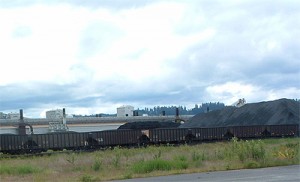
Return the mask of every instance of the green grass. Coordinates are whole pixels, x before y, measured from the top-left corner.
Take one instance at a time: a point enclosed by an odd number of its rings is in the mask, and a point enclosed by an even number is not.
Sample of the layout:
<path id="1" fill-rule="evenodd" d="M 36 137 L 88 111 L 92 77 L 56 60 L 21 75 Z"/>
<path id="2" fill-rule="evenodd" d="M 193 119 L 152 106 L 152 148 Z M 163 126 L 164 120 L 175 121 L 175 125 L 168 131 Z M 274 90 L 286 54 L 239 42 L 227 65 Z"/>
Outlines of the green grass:
<path id="1" fill-rule="evenodd" d="M 36 173 L 41 172 L 41 170 L 36 167 L 34 167 L 30 165 L 13 166 L 7 165 L 2 165 L 1 163 L 0 168 L 0 174 L 3 175 L 1 174 L 18 175 L 22 175 Z"/>
<path id="2" fill-rule="evenodd" d="M 141 161 L 133 164 L 132 167 L 132 172 L 135 173 L 149 173 L 153 171 L 169 171 L 173 169 L 186 169 L 188 168 L 188 164 L 187 161 L 177 160 L 167 161 L 169 160 L 156 159 L 152 159 L 154 160 L 145 161 Z"/>
<path id="3" fill-rule="evenodd" d="M 99 171 L 101 169 L 102 165 L 102 163 L 100 159 L 95 159 L 94 164 L 93 162 L 92 169 L 95 171 Z"/>
<path id="4" fill-rule="evenodd" d="M 203 172 L 219 170 L 227 170 L 249 168 L 255 168 L 285 165 L 300 164 L 299 138 L 286 138 L 258 140 L 239 140 L 235 138 L 228 142 L 205 143 L 191 146 L 187 145 L 175 146 L 170 145 L 164 146 L 151 146 L 144 148 L 134 148 L 130 149 L 118 147 L 109 150 L 86 153 L 55 154 L 48 156 L 24 158 L 0 159 L 0 181 L 53 181 L 54 178 L 58 181 L 81 181 L 85 182 L 118 179 L 128 179 L 132 178 L 185 173 Z"/>

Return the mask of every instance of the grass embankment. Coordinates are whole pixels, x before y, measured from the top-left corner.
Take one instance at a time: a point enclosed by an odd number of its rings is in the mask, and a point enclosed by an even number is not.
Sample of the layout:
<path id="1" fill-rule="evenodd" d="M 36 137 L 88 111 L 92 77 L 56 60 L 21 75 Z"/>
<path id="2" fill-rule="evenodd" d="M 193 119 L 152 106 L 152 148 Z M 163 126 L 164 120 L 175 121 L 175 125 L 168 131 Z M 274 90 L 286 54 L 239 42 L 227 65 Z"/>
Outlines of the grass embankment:
<path id="1" fill-rule="evenodd" d="M 88 153 L 54 154 L 50 156 L 23 158 L 0 159 L 0 181 L 81 181 L 85 182 L 118 179 L 124 179 L 151 176 L 174 174 L 237 169 L 266 167 L 284 165 L 299 164 L 300 153 L 299 148 L 300 138 L 283 138 L 281 139 L 253 140 L 247 141 L 238 141 L 235 139 L 229 142 L 207 143 L 192 146 L 184 145 L 178 147 L 166 146 L 129 149 L 115 148 L 111 150 L 100 151 Z"/>

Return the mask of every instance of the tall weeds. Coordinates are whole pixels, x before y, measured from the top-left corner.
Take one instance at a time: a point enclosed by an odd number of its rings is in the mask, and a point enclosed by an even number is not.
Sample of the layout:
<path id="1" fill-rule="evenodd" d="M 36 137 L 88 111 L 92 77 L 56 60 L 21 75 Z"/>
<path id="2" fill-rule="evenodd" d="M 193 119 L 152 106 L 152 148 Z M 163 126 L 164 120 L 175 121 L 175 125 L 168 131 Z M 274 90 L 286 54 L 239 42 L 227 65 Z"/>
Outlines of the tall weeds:
<path id="1" fill-rule="evenodd" d="M 144 148 L 131 148 L 131 149 L 116 147 L 111 150 L 99 151 L 91 153 L 83 153 L 57 154 L 48 156 L 28 158 L 6 159 L 0 159 L 0 178 L 4 177 L 6 181 L 21 181 L 25 174 L 27 179 L 31 176 L 38 181 L 50 181 L 54 179 L 58 176 L 62 177 L 61 181 L 82 181 L 84 182 L 101 180 L 106 181 L 114 179 L 125 179 L 148 176 L 154 176 L 162 174 L 169 174 L 190 172 L 202 172 L 218 170 L 226 170 L 246 168 L 253 168 L 271 166 L 298 164 L 300 159 L 299 144 L 299 138 L 263 140 L 239 140 L 235 138 L 228 142 L 205 143 L 191 146 L 187 145 L 175 146 L 151 146 Z"/>
<path id="2" fill-rule="evenodd" d="M 158 159 L 152 159 L 154 160 L 144 161 L 140 161 L 132 165 L 132 171 L 135 173 L 149 173 L 153 171 L 168 171 L 174 169 L 186 169 L 188 168 L 188 164 L 187 161 L 177 160 L 171 160 L 173 161 Z"/>
<path id="3" fill-rule="evenodd" d="M 228 151 L 232 153 L 231 155 L 234 155 L 233 157 L 237 156 L 239 160 L 243 162 L 248 159 L 252 159 L 257 161 L 262 160 L 264 160 L 266 155 L 266 152 L 264 148 L 264 143 L 260 140 L 255 140 L 247 141 L 249 140 L 243 141 L 244 140 L 238 141 L 238 139 L 237 138 L 233 138 L 230 145 L 228 146 L 230 147 Z"/>
<path id="4" fill-rule="evenodd" d="M 36 173 L 42 172 L 42 170 L 38 168 L 31 165 L 12 166 L 8 165 L 2 165 L 1 163 L 0 168 L 0 174 L 3 175 L 1 174 L 18 175 L 22 175 Z"/>

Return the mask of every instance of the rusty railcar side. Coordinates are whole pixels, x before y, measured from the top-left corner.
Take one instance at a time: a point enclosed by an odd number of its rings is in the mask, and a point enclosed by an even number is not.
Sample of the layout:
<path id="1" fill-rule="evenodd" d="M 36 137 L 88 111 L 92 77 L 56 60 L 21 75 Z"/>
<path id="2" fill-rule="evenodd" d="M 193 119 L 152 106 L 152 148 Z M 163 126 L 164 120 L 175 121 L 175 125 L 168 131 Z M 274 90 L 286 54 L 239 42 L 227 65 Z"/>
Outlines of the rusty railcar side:
<path id="1" fill-rule="evenodd" d="M 160 143 L 180 143 L 185 142 L 185 136 L 187 135 L 188 131 L 188 129 L 178 128 L 164 128 L 160 129 L 157 129 L 149 130 L 149 136 L 150 142 L 155 144 Z"/>
<path id="2" fill-rule="evenodd" d="M 193 136 L 195 136 L 194 140 L 202 141 L 217 140 L 222 140 L 224 135 L 226 132 L 226 128 L 224 127 L 216 127 L 214 128 L 194 128 L 190 129 Z"/>
<path id="3" fill-rule="evenodd" d="M 270 132 L 272 137 L 286 137 L 295 136 L 299 136 L 299 125 L 297 124 L 292 124 L 288 125 L 272 125 L 268 126 Z"/>
<path id="4" fill-rule="evenodd" d="M 138 140 L 139 138 L 142 134 L 140 130 L 105 130 L 107 131 L 91 132 L 89 133 L 89 137 L 94 143 L 93 145 L 95 146 L 96 145 L 104 147 L 107 146 L 114 146 L 121 145 L 119 146 L 126 145 L 133 145 L 138 143 Z"/>
<path id="5" fill-rule="evenodd" d="M 240 138 L 257 138 L 262 137 L 263 133 L 266 129 L 266 127 L 265 126 L 257 125 L 253 125 L 251 126 L 234 126 L 228 127 L 228 129 L 235 137 Z"/>

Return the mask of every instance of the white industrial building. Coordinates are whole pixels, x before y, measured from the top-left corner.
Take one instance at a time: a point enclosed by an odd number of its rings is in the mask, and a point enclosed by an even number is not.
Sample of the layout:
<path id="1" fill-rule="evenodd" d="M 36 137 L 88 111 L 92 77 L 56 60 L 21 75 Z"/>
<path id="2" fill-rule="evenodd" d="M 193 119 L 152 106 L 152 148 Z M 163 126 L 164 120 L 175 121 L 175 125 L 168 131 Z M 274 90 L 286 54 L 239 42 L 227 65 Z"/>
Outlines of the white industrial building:
<path id="1" fill-rule="evenodd" d="M 134 107 L 129 105 L 123 105 L 125 106 L 118 107 L 117 110 L 117 117 L 124 117 L 133 116 Z"/>
<path id="2" fill-rule="evenodd" d="M 63 110 L 61 109 L 58 109 L 54 110 L 46 111 L 46 118 L 49 119 L 62 119 L 63 117 Z"/>

